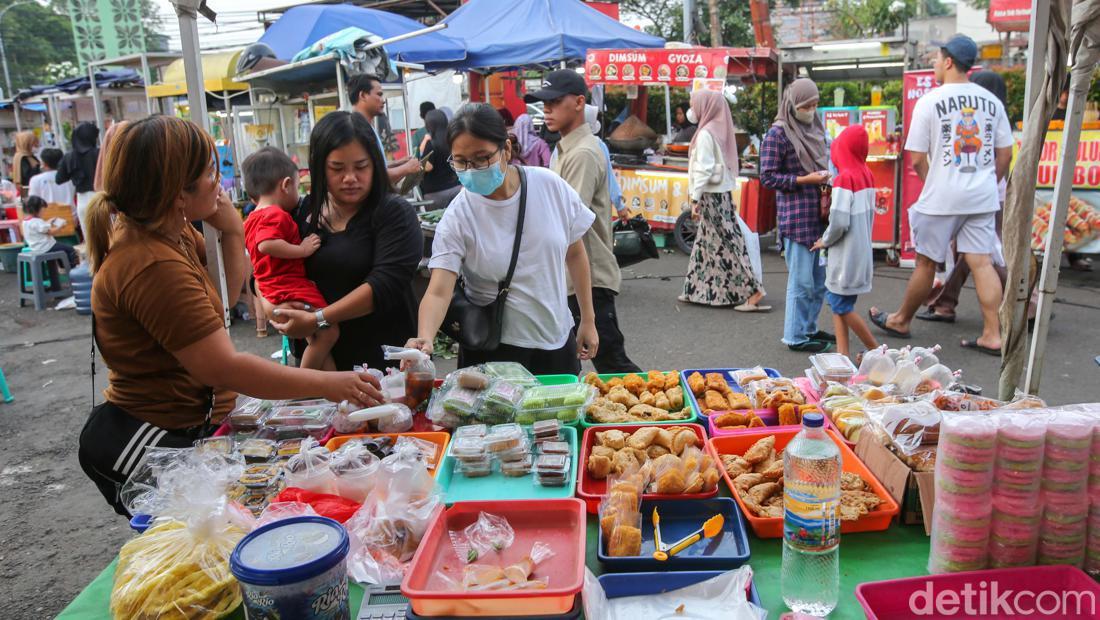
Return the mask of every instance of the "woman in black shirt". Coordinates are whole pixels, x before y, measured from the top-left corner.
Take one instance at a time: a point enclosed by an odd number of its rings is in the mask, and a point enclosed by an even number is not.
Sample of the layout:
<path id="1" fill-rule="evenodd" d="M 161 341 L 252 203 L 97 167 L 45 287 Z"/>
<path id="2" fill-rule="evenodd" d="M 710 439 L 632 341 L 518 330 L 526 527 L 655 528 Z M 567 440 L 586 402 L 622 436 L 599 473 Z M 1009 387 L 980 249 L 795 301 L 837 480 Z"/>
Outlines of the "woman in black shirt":
<path id="1" fill-rule="evenodd" d="M 338 369 L 347 370 L 360 363 L 378 369 L 391 364 L 382 359 L 382 344 L 401 346 L 416 333 L 416 306 L 411 283 L 423 252 L 423 236 L 413 208 L 391 190 L 386 171 L 386 163 L 371 125 L 359 113 L 331 112 L 319 121 L 311 133 L 309 162 L 313 188 L 309 201 L 299 209 L 296 219 L 303 238 L 316 232 L 322 239 L 321 247 L 306 261 L 306 271 L 330 305 L 321 311 L 305 310 L 277 310 L 271 321 L 278 330 L 294 338 L 304 338 L 331 324 L 340 324 L 340 337 L 332 352 Z"/>
<path id="2" fill-rule="evenodd" d="M 447 118 L 441 110 L 431 110 L 425 117 L 426 135 L 420 146 L 420 153 L 430 153 L 425 169 L 426 173 L 420 185 L 425 199 L 433 201 L 432 210 L 445 208 L 461 190 L 461 186 L 454 171 L 449 164 L 450 149 L 447 139 Z"/>

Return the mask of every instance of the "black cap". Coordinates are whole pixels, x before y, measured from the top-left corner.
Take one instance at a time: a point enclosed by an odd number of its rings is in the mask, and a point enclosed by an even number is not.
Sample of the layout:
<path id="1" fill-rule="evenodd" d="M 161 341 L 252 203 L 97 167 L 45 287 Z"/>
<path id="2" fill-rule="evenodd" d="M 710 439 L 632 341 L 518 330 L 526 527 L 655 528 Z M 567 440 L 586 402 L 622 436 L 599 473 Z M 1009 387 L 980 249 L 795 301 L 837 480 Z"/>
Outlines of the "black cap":
<path id="1" fill-rule="evenodd" d="M 543 79 L 541 88 L 535 92 L 526 94 L 524 98 L 525 102 L 530 103 L 538 101 L 552 101 L 567 95 L 583 96 L 587 94 L 587 86 L 582 76 L 573 70 L 564 69 L 554 71 L 546 75 Z"/>

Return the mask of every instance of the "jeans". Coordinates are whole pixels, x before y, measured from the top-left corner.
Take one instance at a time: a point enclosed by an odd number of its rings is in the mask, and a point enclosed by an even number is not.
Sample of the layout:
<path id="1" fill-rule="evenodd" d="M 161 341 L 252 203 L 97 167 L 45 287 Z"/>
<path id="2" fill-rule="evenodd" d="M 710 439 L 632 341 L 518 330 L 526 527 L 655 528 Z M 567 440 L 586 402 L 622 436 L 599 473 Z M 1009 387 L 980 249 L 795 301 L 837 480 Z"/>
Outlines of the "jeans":
<path id="1" fill-rule="evenodd" d="M 820 252 L 811 252 L 807 246 L 784 238 L 785 258 L 789 271 L 786 296 L 783 343 L 789 345 L 798 345 L 807 342 L 810 336 L 818 331 L 817 320 L 823 304 L 825 293 L 826 268 L 820 261 Z"/>

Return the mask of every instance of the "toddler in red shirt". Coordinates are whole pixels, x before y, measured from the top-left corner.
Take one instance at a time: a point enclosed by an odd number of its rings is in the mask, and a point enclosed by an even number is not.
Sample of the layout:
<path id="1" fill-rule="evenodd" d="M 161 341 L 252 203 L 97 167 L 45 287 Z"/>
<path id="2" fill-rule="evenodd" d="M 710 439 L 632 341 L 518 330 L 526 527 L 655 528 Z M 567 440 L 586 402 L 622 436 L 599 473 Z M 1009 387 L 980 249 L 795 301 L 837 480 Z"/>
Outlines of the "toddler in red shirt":
<path id="1" fill-rule="evenodd" d="M 272 147 L 266 147 L 247 157 L 242 166 L 246 190 L 257 206 L 244 223 L 245 242 L 253 268 L 257 291 L 264 301 L 266 316 L 272 316 L 273 309 L 293 307 L 292 302 L 304 304 L 310 309 L 323 310 L 327 303 L 315 284 L 306 275 L 304 260 L 316 252 L 322 242 L 316 233 L 301 239 L 298 227 L 291 214 L 298 204 L 298 168 L 287 155 Z M 331 351 L 339 336 L 337 325 L 318 330 L 310 337 L 301 361 L 302 368 L 336 370 Z"/>

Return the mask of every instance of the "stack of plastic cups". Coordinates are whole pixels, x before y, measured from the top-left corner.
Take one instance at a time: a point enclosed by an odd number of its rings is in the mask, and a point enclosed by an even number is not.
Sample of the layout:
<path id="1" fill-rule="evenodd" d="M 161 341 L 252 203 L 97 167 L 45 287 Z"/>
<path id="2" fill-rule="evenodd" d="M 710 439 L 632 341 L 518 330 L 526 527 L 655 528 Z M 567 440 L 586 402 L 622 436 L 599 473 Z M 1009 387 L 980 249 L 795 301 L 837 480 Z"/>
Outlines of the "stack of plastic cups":
<path id="1" fill-rule="evenodd" d="M 992 491 L 997 433 L 997 422 L 992 416 L 961 413 L 944 413 L 941 426 L 935 475 L 936 489 L 936 501 L 931 536 L 931 548 L 928 571 L 933 574 L 984 569 L 988 564 L 990 530 L 992 518 Z"/>
<path id="2" fill-rule="evenodd" d="M 1043 516 L 1041 524 L 1037 563 L 1041 565 L 1058 564 L 1074 565 L 1080 568 L 1084 565 L 1089 511 L 1088 485 L 1093 429 L 1093 422 L 1089 417 L 1066 411 L 1059 411 L 1052 416 L 1047 429 L 1042 484 Z"/>
<path id="3" fill-rule="evenodd" d="M 1085 565 L 1085 571 L 1095 578 L 1100 577 L 1100 426 L 1096 426 L 1093 432 L 1091 451 L 1088 489 L 1090 502 L 1090 510 Z"/>
<path id="4" fill-rule="evenodd" d="M 1040 492 L 1047 415 L 1009 414 L 1001 416 L 997 435 L 996 462 L 993 483 L 993 508 L 989 552 L 990 568 L 1000 568 L 1030 566 L 1035 564 L 1039 535 L 1039 527 L 1043 514 Z"/>

